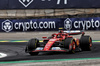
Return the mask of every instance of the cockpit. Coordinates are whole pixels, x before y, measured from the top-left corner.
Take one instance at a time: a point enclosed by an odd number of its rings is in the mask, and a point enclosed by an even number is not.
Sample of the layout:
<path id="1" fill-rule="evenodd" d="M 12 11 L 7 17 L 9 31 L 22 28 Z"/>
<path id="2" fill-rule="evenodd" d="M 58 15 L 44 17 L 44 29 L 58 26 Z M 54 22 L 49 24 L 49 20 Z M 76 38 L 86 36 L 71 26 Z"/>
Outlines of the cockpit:
<path id="1" fill-rule="evenodd" d="M 62 38 L 61 34 L 59 34 L 58 33 L 57 38 Z"/>
<path id="2" fill-rule="evenodd" d="M 57 38 L 62 38 L 62 34 L 53 34 L 52 37 Z"/>

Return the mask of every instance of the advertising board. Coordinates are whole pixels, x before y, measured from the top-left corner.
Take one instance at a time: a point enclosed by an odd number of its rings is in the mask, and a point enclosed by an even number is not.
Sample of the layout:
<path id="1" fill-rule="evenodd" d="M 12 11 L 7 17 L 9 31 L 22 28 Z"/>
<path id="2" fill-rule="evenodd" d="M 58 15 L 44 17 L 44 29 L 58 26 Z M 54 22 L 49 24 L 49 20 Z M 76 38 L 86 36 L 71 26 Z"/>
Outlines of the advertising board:
<path id="1" fill-rule="evenodd" d="M 0 9 L 52 9 L 67 8 L 100 8 L 100 0 L 0 0 Z"/>
<path id="2" fill-rule="evenodd" d="M 100 17 L 93 17 L 91 18 L 61 18 L 47 19 L 5 19 L 7 20 L 1 19 L 0 22 L 1 27 L 0 25 L 0 31 L 3 32 L 18 32 L 16 31 L 20 32 L 18 31 L 22 32 L 37 31 L 56 31 L 60 29 L 69 30 L 100 30 Z"/>

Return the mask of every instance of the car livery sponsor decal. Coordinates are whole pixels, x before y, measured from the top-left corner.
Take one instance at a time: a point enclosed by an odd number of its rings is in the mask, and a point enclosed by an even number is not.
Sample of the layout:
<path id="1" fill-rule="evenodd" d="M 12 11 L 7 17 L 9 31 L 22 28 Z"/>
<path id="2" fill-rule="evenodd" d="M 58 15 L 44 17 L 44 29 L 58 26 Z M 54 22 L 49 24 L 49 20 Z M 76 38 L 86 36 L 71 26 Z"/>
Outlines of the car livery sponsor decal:
<path id="1" fill-rule="evenodd" d="M 61 50 L 61 48 L 59 47 L 52 47 L 51 50 Z"/>
<path id="2" fill-rule="evenodd" d="M 43 50 L 43 47 L 37 47 L 36 50 Z"/>

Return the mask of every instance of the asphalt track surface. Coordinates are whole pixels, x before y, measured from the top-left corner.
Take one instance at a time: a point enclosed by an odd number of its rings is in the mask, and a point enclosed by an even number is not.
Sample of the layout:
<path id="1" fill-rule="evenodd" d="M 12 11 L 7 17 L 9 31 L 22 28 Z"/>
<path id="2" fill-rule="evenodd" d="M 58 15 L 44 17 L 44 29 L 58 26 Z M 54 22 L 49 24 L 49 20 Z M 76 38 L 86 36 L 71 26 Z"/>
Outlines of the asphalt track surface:
<path id="1" fill-rule="evenodd" d="M 75 54 L 63 53 L 39 53 L 39 55 L 35 56 L 31 56 L 27 53 L 25 53 L 25 47 L 27 43 L 28 42 L 7 42 L 3 43 L 5 42 L 2 43 L 1 41 L 0 46 L 0 52 L 5 53 L 8 55 L 7 57 L 3 58 L 0 59 L 0 63 L 2 61 L 17 61 L 32 60 L 42 60 L 57 59 L 69 59 L 84 58 L 96 58 L 100 57 L 100 42 L 93 42 L 93 44 L 92 51 L 88 51 L 76 52 Z"/>

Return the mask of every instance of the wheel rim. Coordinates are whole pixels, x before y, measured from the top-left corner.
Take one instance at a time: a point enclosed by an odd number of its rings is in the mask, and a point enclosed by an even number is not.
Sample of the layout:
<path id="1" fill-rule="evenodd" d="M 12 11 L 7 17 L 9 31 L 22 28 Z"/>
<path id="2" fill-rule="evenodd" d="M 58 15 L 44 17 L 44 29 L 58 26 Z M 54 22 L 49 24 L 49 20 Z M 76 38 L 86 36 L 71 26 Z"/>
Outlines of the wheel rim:
<path id="1" fill-rule="evenodd" d="M 90 38 L 89 43 L 90 41 L 90 47 L 92 47 L 92 40 Z"/>
<path id="2" fill-rule="evenodd" d="M 73 40 L 73 49 L 74 51 L 76 47 L 75 46 L 75 42 Z"/>
<path id="3" fill-rule="evenodd" d="M 69 50 L 72 50 L 72 44 L 69 45 Z"/>

